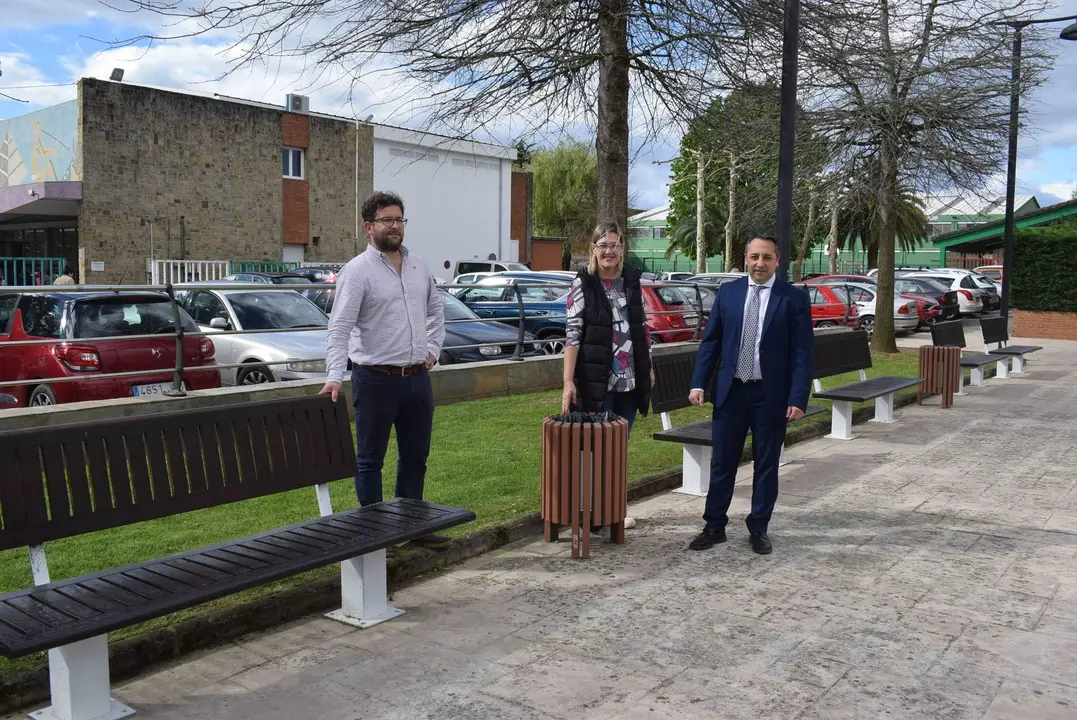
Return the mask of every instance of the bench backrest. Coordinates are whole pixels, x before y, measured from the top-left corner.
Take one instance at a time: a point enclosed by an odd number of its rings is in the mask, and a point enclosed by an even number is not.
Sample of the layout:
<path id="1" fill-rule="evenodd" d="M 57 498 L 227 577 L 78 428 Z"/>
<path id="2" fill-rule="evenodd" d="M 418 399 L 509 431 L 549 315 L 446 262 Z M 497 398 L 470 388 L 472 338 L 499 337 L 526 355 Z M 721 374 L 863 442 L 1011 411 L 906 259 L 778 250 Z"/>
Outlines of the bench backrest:
<path id="1" fill-rule="evenodd" d="M 866 332 L 858 331 L 819 332 L 814 335 L 814 365 L 813 380 L 870 368 L 872 363 Z M 691 381 L 696 355 L 696 348 L 654 356 L 653 361 L 656 378 L 656 385 L 651 394 L 652 409 L 657 413 L 663 413 L 691 406 L 687 396 L 691 390 Z M 710 401 L 710 381 L 705 394 L 705 400 Z"/>
<path id="2" fill-rule="evenodd" d="M 937 322 L 931 325 L 932 344 L 935 346 L 944 346 L 966 348 L 966 343 L 962 320 L 953 320 L 944 322 Z"/>
<path id="3" fill-rule="evenodd" d="M 344 397 L 335 402 L 322 395 L 293 399 L 273 400 L 104 421 L 78 423 L 0 433 L 0 549 L 25 546 L 351 477 L 355 467 L 355 450 Z"/>
<path id="4" fill-rule="evenodd" d="M 981 328 L 985 345 L 1000 343 L 1006 343 L 1009 341 L 1008 332 L 1008 319 L 1001 317 L 996 318 L 982 318 L 980 321 Z"/>

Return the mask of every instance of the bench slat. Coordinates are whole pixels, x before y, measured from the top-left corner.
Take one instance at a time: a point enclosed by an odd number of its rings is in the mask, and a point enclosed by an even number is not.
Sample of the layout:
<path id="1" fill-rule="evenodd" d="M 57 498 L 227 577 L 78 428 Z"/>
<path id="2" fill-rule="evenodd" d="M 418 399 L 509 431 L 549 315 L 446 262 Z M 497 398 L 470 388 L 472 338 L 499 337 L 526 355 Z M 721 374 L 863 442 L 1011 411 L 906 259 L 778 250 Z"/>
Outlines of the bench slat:
<path id="1" fill-rule="evenodd" d="M 1042 347 L 1036 346 L 1016 346 L 1007 346 L 987 351 L 989 354 L 1000 355 L 1022 355 L 1037 351 L 1042 349 Z"/>
<path id="2" fill-rule="evenodd" d="M 113 569 L 0 596 L 0 654 L 15 657 L 88 638 L 259 585 L 388 547 L 474 520 L 474 512 L 407 499 L 397 499 L 382 504 L 351 510 L 211 547 L 175 555 L 147 565 Z M 307 546 L 300 556 L 289 559 L 261 554 L 263 564 L 236 575 L 226 574 L 220 564 L 234 552 L 240 557 L 249 557 L 254 542 L 277 538 L 305 530 L 320 534 L 328 527 L 340 527 L 337 520 L 366 527 L 366 519 L 372 516 L 379 518 L 412 518 L 395 531 L 382 521 L 372 535 L 357 535 L 327 551 Z M 86 584 L 89 580 L 101 580 L 134 590 L 143 582 L 149 585 L 142 594 L 155 595 L 134 606 L 106 610 L 97 617 L 78 620 L 42 604 L 38 597 Z M 181 571 L 174 567 L 181 560 L 219 568 L 224 577 L 212 580 Z M 27 615 L 19 609 L 19 604 L 31 608 L 40 619 Z M 150 568 L 166 574 L 150 573 Z"/>
<path id="3" fill-rule="evenodd" d="M 988 354 L 976 353 L 963 355 L 962 354 L 960 363 L 962 368 L 976 368 L 981 367 L 998 362 L 998 358 Z"/>
<path id="4" fill-rule="evenodd" d="M 707 419 L 685 425 L 658 432 L 653 435 L 655 440 L 705 446 L 712 446 L 712 420 Z M 816 406 L 809 406 L 805 412 L 805 419 L 826 413 L 827 409 Z"/>
<path id="5" fill-rule="evenodd" d="M 815 398 L 841 401 L 864 402 L 904 389 L 919 386 L 924 381 L 919 378 L 884 376 L 842 386 L 821 392 L 815 393 Z"/>

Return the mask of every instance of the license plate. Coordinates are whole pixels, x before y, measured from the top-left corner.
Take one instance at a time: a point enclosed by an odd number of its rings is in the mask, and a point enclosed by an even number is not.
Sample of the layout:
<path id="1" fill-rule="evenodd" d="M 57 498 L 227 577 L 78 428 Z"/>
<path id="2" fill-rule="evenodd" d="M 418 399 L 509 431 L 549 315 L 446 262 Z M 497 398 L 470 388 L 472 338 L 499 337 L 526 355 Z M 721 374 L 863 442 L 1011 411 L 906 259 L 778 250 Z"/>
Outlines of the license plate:
<path id="1" fill-rule="evenodd" d="M 683 316 L 686 323 L 696 323 L 698 319 L 698 315 L 694 314 L 687 314 Z"/>
<path id="2" fill-rule="evenodd" d="M 132 396 L 136 397 L 158 395 L 164 394 L 172 389 L 172 383 L 155 383 L 142 385 L 132 386 Z M 185 383 L 181 383 L 184 390 L 186 389 Z"/>

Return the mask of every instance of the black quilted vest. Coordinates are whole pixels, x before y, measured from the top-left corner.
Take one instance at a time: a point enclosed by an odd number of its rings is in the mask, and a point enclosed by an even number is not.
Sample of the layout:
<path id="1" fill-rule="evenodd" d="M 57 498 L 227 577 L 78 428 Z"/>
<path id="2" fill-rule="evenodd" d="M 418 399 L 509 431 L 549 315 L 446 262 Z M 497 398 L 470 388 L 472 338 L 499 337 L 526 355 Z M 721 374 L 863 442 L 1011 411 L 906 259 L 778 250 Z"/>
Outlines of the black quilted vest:
<path id="1" fill-rule="evenodd" d="M 613 362 L 613 311 L 600 278 L 583 268 L 579 273 L 584 294 L 583 335 L 575 368 L 575 381 L 580 409 L 586 412 L 601 412 L 605 401 Z M 637 268 L 625 265 L 622 276 L 628 305 L 635 374 L 635 393 L 640 414 L 647 415 L 649 406 L 651 359 L 640 280 L 642 272 Z"/>

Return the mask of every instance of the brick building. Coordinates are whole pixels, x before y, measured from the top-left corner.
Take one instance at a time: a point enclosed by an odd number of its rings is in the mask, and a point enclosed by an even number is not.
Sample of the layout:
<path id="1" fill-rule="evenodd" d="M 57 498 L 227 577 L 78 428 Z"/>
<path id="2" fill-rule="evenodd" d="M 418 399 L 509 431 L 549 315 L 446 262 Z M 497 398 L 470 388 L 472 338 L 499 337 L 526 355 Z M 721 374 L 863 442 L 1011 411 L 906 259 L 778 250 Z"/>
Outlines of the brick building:
<path id="1" fill-rule="evenodd" d="M 512 149 L 309 112 L 305 98 L 289 95 L 290 107 L 92 79 L 80 80 L 77 100 L 0 122 L 0 282 L 26 283 L 26 258 L 58 258 L 39 272 L 46 283 L 64 260 L 77 268 L 81 283 L 144 282 L 149 276 L 150 260 L 344 262 L 366 246 L 356 203 L 377 188 L 402 193 L 410 221 L 406 243 L 424 257 L 434 272 L 455 259 L 492 256 L 515 260 L 518 253 L 510 239 Z"/>

